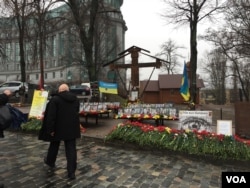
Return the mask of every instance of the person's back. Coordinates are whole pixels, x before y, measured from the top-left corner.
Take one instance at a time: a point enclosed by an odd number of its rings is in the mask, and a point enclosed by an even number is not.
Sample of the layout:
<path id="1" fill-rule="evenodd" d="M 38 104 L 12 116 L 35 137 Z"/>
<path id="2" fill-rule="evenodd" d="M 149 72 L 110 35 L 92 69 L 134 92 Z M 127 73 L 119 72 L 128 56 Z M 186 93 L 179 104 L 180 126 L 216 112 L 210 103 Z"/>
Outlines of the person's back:
<path id="1" fill-rule="evenodd" d="M 43 123 L 39 135 L 40 140 L 50 141 L 50 146 L 49 146 L 47 155 L 44 159 L 44 163 L 48 165 L 49 167 L 54 168 L 61 140 L 64 141 L 67 163 L 68 179 L 75 179 L 75 172 L 77 164 L 76 143 L 76 138 L 80 138 L 80 129 L 79 106 L 79 101 L 75 95 L 69 92 L 69 88 L 67 84 L 63 84 L 59 86 L 58 93 L 54 94 L 50 100 L 46 107 Z"/>
<path id="2" fill-rule="evenodd" d="M 8 104 L 9 98 L 11 95 L 12 94 L 10 90 L 6 90 L 1 94 L 0 95 L 0 106 L 1 110 L 0 115 L 1 115 L 0 120 L 0 138 L 4 138 L 4 130 L 11 125 L 12 119 L 11 115 L 9 111 L 8 107 L 6 107 L 7 102 Z"/>
<path id="3" fill-rule="evenodd" d="M 73 94 L 67 91 L 61 91 L 54 95 L 50 101 L 49 108 L 49 113 L 47 119 L 48 124 L 47 126 L 51 128 L 51 132 L 55 132 L 54 136 L 54 140 L 66 140 L 80 137 L 80 129 L 79 124 L 80 126 L 79 115 L 79 102 L 76 96 Z M 51 123 L 55 122 L 53 126 L 52 124 L 51 126 L 50 121 Z"/>
<path id="4" fill-rule="evenodd" d="M 1 94 L 0 95 L 0 105 L 4 105 L 8 103 L 9 99 L 9 98 L 11 95 L 12 94 L 10 90 L 6 90 Z"/>

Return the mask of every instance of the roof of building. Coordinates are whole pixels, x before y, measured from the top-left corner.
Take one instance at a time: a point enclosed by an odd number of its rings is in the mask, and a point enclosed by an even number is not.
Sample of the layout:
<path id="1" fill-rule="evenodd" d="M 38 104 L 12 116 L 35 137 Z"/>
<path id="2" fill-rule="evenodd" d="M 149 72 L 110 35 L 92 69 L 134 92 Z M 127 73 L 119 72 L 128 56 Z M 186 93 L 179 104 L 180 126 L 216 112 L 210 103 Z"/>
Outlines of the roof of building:
<path id="1" fill-rule="evenodd" d="M 143 80 L 145 81 L 141 81 L 142 89 L 142 90 L 149 91 L 159 91 L 159 85 L 158 80 L 153 80 L 148 82 L 147 80 Z"/>
<path id="2" fill-rule="evenodd" d="M 158 76 L 158 80 L 151 80 L 149 81 L 145 80 L 140 82 L 143 90 L 146 85 L 146 87 L 145 91 L 158 91 L 161 89 L 176 89 L 180 88 L 182 79 L 182 74 L 161 74 Z M 197 88 L 201 88 L 205 87 L 202 79 L 197 79 Z"/>

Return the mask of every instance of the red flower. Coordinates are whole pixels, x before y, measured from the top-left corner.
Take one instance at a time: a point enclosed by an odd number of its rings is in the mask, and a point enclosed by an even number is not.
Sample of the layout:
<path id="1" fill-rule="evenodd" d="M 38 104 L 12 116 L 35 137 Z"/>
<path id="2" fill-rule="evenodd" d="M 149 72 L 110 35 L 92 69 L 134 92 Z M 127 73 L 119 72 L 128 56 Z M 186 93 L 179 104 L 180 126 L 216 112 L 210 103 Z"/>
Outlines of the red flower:
<path id="1" fill-rule="evenodd" d="M 242 142 L 248 145 L 249 147 L 250 145 L 250 140 L 245 139 L 241 138 L 237 135 L 235 135 L 234 138 L 236 141 Z"/>
<path id="2" fill-rule="evenodd" d="M 159 132 L 164 132 L 166 129 L 166 127 L 164 126 L 158 126 L 157 129 Z"/>
<path id="3" fill-rule="evenodd" d="M 223 140 L 225 136 L 226 135 L 219 134 L 221 135 L 216 135 L 216 136 L 219 141 L 223 141 Z"/>

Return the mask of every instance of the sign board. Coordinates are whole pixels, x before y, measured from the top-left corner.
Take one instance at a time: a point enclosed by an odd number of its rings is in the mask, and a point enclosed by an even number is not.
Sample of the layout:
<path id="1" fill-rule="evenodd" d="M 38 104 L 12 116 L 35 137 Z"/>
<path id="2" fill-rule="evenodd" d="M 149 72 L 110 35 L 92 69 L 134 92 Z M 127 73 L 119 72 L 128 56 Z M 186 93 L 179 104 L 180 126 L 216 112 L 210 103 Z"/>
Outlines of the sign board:
<path id="1" fill-rule="evenodd" d="M 217 134 L 221 134 L 231 136 L 232 134 L 232 121 L 230 120 L 217 120 Z"/>
<path id="2" fill-rule="evenodd" d="M 131 93 L 130 100 L 133 101 L 137 100 L 138 98 L 138 91 L 131 91 Z"/>
<path id="3" fill-rule="evenodd" d="M 188 111 L 180 110 L 179 113 L 179 118 L 180 122 L 179 125 L 179 129 L 184 130 L 188 129 L 191 130 L 203 131 L 204 130 L 210 132 L 212 132 L 212 111 Z"/>
<path id="4" fill-rule="evenodd" d="M 40 118 L 38 119 L 42 118 L 46 107 L 48 95 L 48 91 L 35 90 L 34 93 L 31 107 L 29 115 L 29 119 L 31 117 Z"/>

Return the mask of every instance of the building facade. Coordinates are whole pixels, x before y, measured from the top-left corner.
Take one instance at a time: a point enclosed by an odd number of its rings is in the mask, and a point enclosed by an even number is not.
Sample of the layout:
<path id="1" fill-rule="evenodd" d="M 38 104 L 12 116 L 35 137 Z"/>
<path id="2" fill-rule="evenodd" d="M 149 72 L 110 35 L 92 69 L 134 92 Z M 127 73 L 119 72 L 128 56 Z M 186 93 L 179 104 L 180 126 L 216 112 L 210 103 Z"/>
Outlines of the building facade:
<path id="1" fill-rule="evenodd" d="M 68 18 L 70 13 L 69 6 L 63 5 L 50 11 L 46 17 L 48 19 L 53 20 L 50 24 L 46 26 L 46 40 L 43 51 L 44 56 L 43 60 L 44 68 L 44 82 L 47 84 L 57 84 L 61 82 L 74 83 L 80 83 L 89 81 L 83 47 L 80 41 L 78 31 L 74 24 L 67 19 L 59 19 L 64 17 Z M 105 80 L 109 68 L 100 68 L 102 64 L 111 59 L 115 58 L 118 53 L 124 50 L 125 44 L 125 33 L 127 28 L 120 9 L 123 3 L 123 0 L 104 0 L 106 8 L 109 10 L 117 10 L 115 11 L 109 11 L 98 14 L 96 24 L 97 31 L 95 35 L 94 50 L 94 55 L 96 70 L 96 76 L 97 80 Z M 7 81 L 17 80 L 21 80 L 20 50 L 19 45 L 19 34 L 17 25 L 13 19 L 4 17 L 0 19 L 0 48 L 1 52 L 0 61 L 0 83 Z M 38 83 L 40 78 L 41 70 L 39 54 L 39 42 L 37 38 L 35 26 L 31 18 L 29 21 L 29 34 L 25 40 L 24 48 L 25 54 L 25 61 L 26 81 L 29 83 Z M 127 77 L 125 72 L 121 73 L 122 77 Z M 34 25 L 32 30 L 32 24 Z"/>

